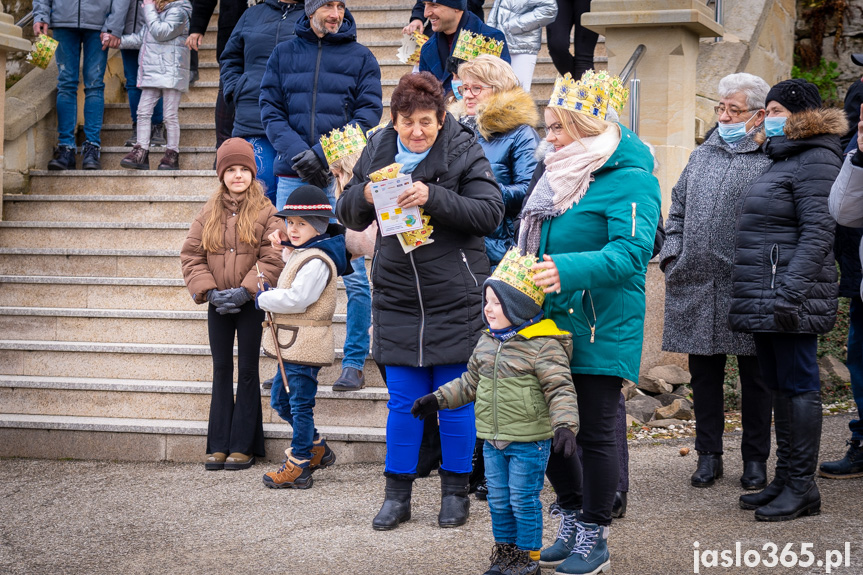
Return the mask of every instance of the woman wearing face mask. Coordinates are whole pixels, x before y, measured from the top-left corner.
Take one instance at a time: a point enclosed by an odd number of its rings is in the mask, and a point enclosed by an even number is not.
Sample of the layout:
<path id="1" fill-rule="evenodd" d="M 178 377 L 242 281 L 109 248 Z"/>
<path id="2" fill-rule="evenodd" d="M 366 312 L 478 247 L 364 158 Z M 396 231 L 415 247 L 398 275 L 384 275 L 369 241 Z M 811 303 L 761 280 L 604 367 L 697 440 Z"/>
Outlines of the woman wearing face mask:
<path id="1" fill-rule="evenodd" d="M 828 195 L 842 165 L 840 137 L 848 131 L 847 120 L 843 110 L 824 108 L 816 85 L 798 79 L 781 82 L 772 88 L 766 98 L 766 154 L 774 161 L 770 169 L 753 182 L 738 204 L 738 220 L 732 279 L 733 289 L 728 321 L 733 330 L 752 333 L 762 374 L 772 393 L 777 462 L 774 480 L 760 493 L 740 496 L 740 508 L 755 509 L 756 520 L 779 521 L 820 513 L 821 497 L 814 480 L 820 443 L 822 411 L 817 353 L 818 335 L 830 331 L 836 320 L 838 287 L 833 253 L 834 225 L 828 210 Z"/>
<path id="2" fill-rule="evenodd" d="M 731 282 L 735 227 L 734 207 L 741 194 L 772 164 L 754 136 L 761 131 L 765 113 L 763 109 L 769 86 L 763 79 L 746 73 L 728 75 L 719 82 L 718 127 L 693 154 L 673 190 L 666 227 L 666 241 L 659 255 L 661 269 L 665 272 L 666 286 L 663 350 L 688 354 L 696 425 L 695 447 L 699 454 L 697 468 L 689 480 L 693 487 L 710 487 L 723 475 L 724 387 L 725 364 L 728 355 L 736 355 L 740 371 L 742 394 L 742 428 L 741 452 L 744 472 L 740 479 L 743 489 L 760 489 L 766 485 L 766 463 L 770 450 L 771 401 L 769 391 L 761 378 L 752 335 L 731 332 L 726 324 L 731 298 Z"/>

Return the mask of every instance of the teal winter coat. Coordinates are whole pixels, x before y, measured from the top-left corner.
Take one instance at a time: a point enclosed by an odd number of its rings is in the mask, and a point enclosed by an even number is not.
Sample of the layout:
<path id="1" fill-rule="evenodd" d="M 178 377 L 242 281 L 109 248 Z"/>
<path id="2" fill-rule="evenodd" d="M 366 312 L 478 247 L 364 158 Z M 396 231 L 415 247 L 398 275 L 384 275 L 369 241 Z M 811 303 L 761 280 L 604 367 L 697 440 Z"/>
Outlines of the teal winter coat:
<path id="1" fill-rule="evenodd" d="M 559 328 L 573 333 L 573 351 L 570 364 L 573 373 L 615 376 L 637 382 L 642 349 L 645 308 L 645 277 L 660 213 L 661 197 L 658 180 L 652 175 L 654 160 L 649 148 L 632 132 L 621 125 L 621 142 L 607 162 L 593 174 L 594 180 L 581 200 L 561 215 L 543 223 L 539 253 L 551 255 L 559 271 L 562 290 L 560 294 L 548 293 L 544 304 L 545 316 L 555 321 Z"/>

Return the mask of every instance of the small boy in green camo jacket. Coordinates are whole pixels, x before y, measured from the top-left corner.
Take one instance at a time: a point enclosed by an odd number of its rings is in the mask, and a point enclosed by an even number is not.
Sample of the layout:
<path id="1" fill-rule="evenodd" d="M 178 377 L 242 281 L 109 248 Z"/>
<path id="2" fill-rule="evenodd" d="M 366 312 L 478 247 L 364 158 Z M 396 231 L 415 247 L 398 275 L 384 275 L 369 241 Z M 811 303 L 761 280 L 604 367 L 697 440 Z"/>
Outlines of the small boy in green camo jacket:
<path id="1" fill-rule="evenodd" d="M 474 401 L 477 436 L 485 441 L 483 448 L 488 494 L 495 544 L 488 573 L 539 574 L 539 550 L 542 545 L 542 506 L 539 498 L 551 447 L 569 457 L 574 452 L 579 423 L 576 393 L 571 378 L 569 360 L 572 349 L 572 334 L 559 330 L 552 320 L 543 318 L 542 303 L 544 295 L 532 280 L 534 256 L 521 256 L 515 248 L 507 253 L 493 274 L 484 284 L 484 315 L 488 329 L 484 330 L 463 375 L 416 401 L 411 412 L 420 419 L 434 414 L 440 409 L 453 409 Z"/>

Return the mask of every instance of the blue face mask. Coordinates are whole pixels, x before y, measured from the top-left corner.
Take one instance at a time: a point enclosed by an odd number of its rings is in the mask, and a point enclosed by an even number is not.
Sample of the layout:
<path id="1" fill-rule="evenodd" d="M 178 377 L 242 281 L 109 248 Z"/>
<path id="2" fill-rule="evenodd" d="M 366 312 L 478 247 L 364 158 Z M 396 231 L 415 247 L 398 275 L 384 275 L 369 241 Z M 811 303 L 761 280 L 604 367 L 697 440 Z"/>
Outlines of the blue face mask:
<path id="1" fill-rule="evenodd" d="M 462 100 L 462 96 L 457 89 L 462 86 L 463 82 L 457 79 L 451 80 L 451 85 L 454 97 L 458 100 Z"/>
<path id="2" fill-rule="evenodd" d="M 747 135 L 746 125 L 748 120 L 743 122 L 728 124 L 718 123 L 718 129 L 719 133 L 723 140 L 730 144 L 735 143 Z"/>
<path id="3" fill-rule="evenodd" d="M 784 135 L 784 126 L 787 120 L 787 117 L 767 117 L 765 120 L 765 132 L 768 137 L 779 136 Z"/>

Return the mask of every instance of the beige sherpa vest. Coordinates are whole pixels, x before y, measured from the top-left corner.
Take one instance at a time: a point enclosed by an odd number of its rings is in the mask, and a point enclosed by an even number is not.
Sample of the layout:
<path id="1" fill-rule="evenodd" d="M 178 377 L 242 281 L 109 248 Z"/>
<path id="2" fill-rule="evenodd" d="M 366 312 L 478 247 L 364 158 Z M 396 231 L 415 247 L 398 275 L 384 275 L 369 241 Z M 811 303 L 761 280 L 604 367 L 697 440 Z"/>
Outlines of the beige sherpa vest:
<path id="1" fill-rule="evenodd" d="M 310 305 L 304 313 L 296 314 L 272 314 L 276 329 L 282 359 L 287 363 L 316 366 L 330 366 L 334 360 L 334 347 L 335 343 L 332 322 L 336 304 L 336 285 L 337 271 L 333 262 L 325 252 L 319 249 L 312 249 L 295 250 L 290 256 L 277 284 L 277 289 L 288 289 L 292 284 L 300 268 L 312 259 L 321 259 L 330 268 L 330 277 L 319 299 Z M 264 351 L 269 357 L 276 358 L 272 329 L 265 324 L 262 344 Z"/>

